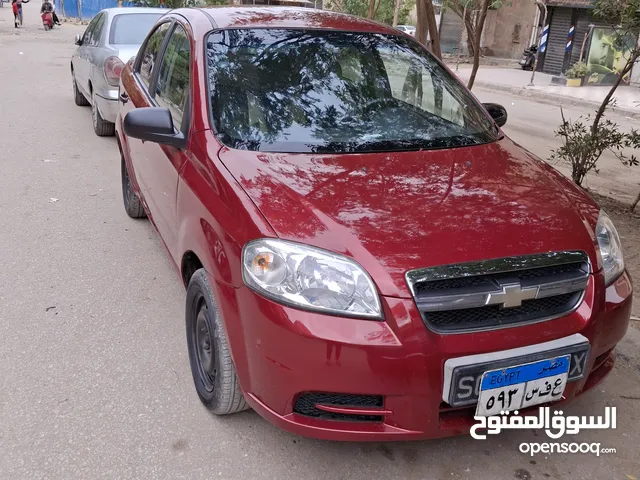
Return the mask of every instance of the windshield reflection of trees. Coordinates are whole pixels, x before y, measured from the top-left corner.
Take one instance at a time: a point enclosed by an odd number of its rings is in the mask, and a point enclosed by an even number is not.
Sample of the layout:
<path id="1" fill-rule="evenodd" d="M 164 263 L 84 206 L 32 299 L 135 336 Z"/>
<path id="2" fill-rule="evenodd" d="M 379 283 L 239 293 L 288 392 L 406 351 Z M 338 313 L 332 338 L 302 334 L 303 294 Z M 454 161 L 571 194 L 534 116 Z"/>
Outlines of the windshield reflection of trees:
<path id="1" fill-rule="evenodd" d="M 491 140 L 493 132 L 487 133 L 479 114 L 466 107 L 464 113 L 469 119 L 467 127 L 457 125 L 440 116 L 395 98 L 392 94 L 387 71 L 379 51 L 382 44 L 387 55 L 412 55 L 416 62 L 427 60 L 417 56 L 402 41 L 375 34 L 296 30 L 247 29 L 222 31 L 211 34 L 208 40 L 208 72 L 211 89 L 211 106 L 216 129 L 224 143 L 236 149 L 300 152 L 336 152 L 400 150 L 418 148 L 442 148 L 474 144 Z M 403 89 L 403 96 L 414 98 L 422 95 L 421 64 L 409 70 Z M 436 71 L 434 86 L 437 106 L 442 104 L 443 82 Z M 433 60 L 430 69 L 440 68 Z"/>

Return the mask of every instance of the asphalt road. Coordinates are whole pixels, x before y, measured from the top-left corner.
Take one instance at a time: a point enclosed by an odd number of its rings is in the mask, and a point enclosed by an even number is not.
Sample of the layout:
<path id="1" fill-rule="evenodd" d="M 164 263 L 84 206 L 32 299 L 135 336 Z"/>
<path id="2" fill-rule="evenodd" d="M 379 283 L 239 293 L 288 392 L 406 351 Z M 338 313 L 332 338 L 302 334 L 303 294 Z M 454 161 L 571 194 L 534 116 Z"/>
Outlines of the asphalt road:
<path id="1" fill-rule="evenodd" d="M 572 414 L 602 415 L 606 405 L 619 407 L 617 431 L 585 431 L 572 440 L 617 448 L 617 454 L 598 457 L 589 454 L 525 456 L 517 451 L 521 442 L 548 441 L 543 432 L 513 431 L 480 441 L 465 437 L 434 441 L 393 444 L 330 443 L 300 438 L 278 430 L 251 411 L 225 418 L 214 418 L 200 405 L 192 385 L 187 358 L 183 322 L 183 288 L 149 222 L 129 220 L 122 209 L 118 154 L 113 138 L 98 138 L 92 132 L 90 110 L 73 105 L 68 61 L 74 48 L 72 38 L 82 28 L 67 24 L 48 33 L 38 24 L 37 3 L 25 5 L 26 26 L 20 31 L 13 28 L 11 10 L 6 6 L 0 10 L 0 479 L 205 479 L 357 479 L 386 478 L 419 479 L 523 479 L 540 478 L 615 479 L 640 478 L 640 333 L 632 329 L 621 345 L 617 369 L 601 386 L 564 410 Z M 531 146 L 552 144 L 549 131 L 537 127 L 533 137 L 523 112 L 513 113 L 509 132 Z M 516 103 L 544 120 L 552 108 L 492 93 L 485 98 Z"/>

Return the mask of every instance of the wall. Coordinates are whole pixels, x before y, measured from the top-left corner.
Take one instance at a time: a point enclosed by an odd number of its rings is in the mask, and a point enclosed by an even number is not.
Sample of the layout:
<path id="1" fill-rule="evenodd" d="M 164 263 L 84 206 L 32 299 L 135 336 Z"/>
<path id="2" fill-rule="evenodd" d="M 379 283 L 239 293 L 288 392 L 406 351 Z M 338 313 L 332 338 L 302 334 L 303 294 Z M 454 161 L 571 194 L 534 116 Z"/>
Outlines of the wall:
<path id="1" fill-rule="evenodd" d="M 118 6 L 118 0 L 54 0 L 57 13 L 70 18 L 80 18 L 84 20 L 90 20 L 100 11 L 107 8 L 113 8 Z M 122 6 L 132 6 L 127 2 L 123 2 Z"/>
<path id="2" fill-rule="evenodd" d="M 536 16 L 536 7 L 532 0 L 512 0 L 496 10 L 490 10 L 487 15 L 483 36 L 484 55 L 515 59 L 520 58 L 524 50 L 528 48 Z"/>

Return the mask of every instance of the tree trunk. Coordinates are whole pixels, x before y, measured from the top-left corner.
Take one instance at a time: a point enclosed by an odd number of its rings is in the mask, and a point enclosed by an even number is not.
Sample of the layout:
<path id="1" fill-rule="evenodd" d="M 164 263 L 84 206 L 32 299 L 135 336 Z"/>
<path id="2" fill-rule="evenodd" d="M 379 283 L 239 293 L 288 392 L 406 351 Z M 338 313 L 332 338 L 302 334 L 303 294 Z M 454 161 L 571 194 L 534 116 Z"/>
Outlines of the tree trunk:
<path id="1" fill-rule="evenodd" d="M 472 88 L 475 81 L 476 74 L 479 67 L 480 50 L 482 34 L 490 0 L 482 0 L 482 5 L 479 18 L 476 23 L 474 34 L 475 34 L 473 44 L 474 50 L 472 71 L 467 85 L 468 89 Z"/>
<path id="2" fill-rule="evenodd" d="M 417 0 L 416 3 L 417 21 L 415 38 L 420 44 L 426 45 L 427 33 L 428 26 L 427 21 L 427 13 L 425 5 L 425 0 Z"/>
<path id="3" fill-rule="evenodd" d="M 438 59 L 442 59 L 441 47 L 440 44 L 439 33 L 437 23 L 435 17 L 435 10 L 433 6 L 432 0 L 423 0 L 425 4 L 426 13 L 427 25 L 431 42 L 431 51 Z"/>
<path id="4" fill-rule="evenodd" d="M 375 7 L 373 19 L 374 18 L 377 16 L 379 8 L 382 2 L 382 0 L 378 0 Z"/>
<path id="5" fill-rule="evenodd" d="M 467 9 L 467 13 L 463 20 L 465 24 L 465 26 L 467 37 L 467 41 L 468 55 L 473 57 L 475 50 L 474 46 L 475 30 L 475 26 L 472 20 L 472 17 L 474 12 Z"/>
<path id="6" fill-rule="evenodd" d="M 402 0 L 395 0 L 395 5 L 392 26 L 395 27 L 398 25 L 399 10 L 400 10 L 402 4 Z"/>
<path id="7" fill-rule="evenodd" d="M 368 19 L 373 19 L 374 17 L 376 0 L 369 0 Z"/>
<path id="8" fill-rule="evenodd" d="M 470 22 L 465 22 L 466 27 L 467 41 L 468 55 L 472 57 L 475 55 L 474 41 L 474 37 L 475 37 L 473 28 L 470 29 L 469 26 Z"/>
<path id="9" fill-rule="evenodd" d="M 639 192 L 631 206 L 630 209 L 633 212 L 635 208 L 638 204 L 640 201 L 640 192 Z"/>
<path id="10" fill-rule="evenodd" d="M 591 130 L 591 134 L 594 135 L 597 131 L 599 123 L 614 93 L 622 81 L 625 75 L 630 72 L 634 64 L 640 56 L 640 49 L 636 49 L 631 57 L 630 57 L 618 78 L 605 97 L 596 114 Z"/>

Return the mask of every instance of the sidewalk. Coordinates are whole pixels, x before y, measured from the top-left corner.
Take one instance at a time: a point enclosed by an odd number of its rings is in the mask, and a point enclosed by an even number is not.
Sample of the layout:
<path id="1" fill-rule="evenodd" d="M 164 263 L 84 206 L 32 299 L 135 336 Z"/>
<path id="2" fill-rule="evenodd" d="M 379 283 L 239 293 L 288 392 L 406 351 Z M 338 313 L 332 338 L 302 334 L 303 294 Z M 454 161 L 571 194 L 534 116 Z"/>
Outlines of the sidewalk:
<path id="1" fill-rule="evenodd" d="M 536 72 L 534 80 L 534 86 L 529 86 L 531 78 L 531 72 L 522 70 L 516 67 L 512 68 L 485 66 L 481 65 L 478 71 L 474 85 L 476 87 L 496 90 L 497 88 L 505 92 L 535 98 L 556 104 L 595 107 L 599 106 L 610 89 L 610 86 L 593 86 L 571 87 L 551 85 L 552 75 Z M 614 96 L 616 100 L 616 110 L 640 119 L 640 87 L 620 86 Z M 471 72 L 471 66 L 467 64 L 459 65 L 459 71 L 455 72 L 455 63 L 448 65 L 462 80 L 467 81 Z"/>

